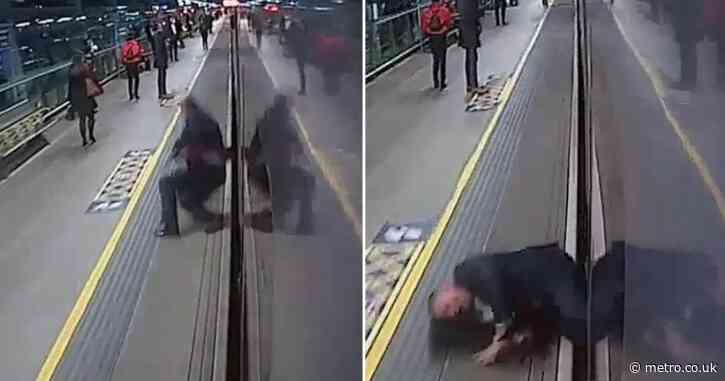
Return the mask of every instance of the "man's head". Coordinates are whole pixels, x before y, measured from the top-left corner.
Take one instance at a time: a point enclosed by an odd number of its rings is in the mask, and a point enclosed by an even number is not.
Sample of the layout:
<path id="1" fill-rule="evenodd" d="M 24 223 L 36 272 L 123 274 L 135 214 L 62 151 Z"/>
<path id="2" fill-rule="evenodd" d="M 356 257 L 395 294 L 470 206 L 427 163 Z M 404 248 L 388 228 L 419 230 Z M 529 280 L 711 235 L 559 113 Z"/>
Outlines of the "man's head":
<path id="1" fill-rule="evenodd" d="M 464 288 L 450 284 L 446 284 L 437 291 L 432 294 L 429 300 L 429 307 L 431 315 L 434 319 L 453 319 L 470 309 L 472 302 L 472 294 Z"/>

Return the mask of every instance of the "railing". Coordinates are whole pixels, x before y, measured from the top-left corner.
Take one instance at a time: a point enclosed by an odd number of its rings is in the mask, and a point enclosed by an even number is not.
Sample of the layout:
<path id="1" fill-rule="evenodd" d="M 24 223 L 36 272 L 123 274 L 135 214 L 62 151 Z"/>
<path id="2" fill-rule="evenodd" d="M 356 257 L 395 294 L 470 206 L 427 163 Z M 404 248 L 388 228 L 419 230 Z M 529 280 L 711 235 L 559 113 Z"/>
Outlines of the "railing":
<path id="1" fill-rule="evenodd" d="M 65 62 L 42 72 L 28 76 L 20 80 L 0 86 L 0 158 L 10 155 L 26 143 L 44 132 L 49 127 L 46 120 L 68 107 L 68 78 L 71 62 Z M 124 68 L 120 61 L 120 45 L 98 51 L 93 55 L 92 62 L 97 75 L 103 85 L 122 72 Z M 147 51 L 151 51 L 147 41 L 141 40 Z M 39 112 L 42 118 L 35 118 Z"/>
<path id="2" fill-rule="evenodd" d="M 366 23 L 366 72 L 370 72 L 374 70 L 404 52 L 421 44 L 423 40 L 423 36 L 419 26 L 420 14 L 427 5 L 421 5 L 403 12 Z"/>

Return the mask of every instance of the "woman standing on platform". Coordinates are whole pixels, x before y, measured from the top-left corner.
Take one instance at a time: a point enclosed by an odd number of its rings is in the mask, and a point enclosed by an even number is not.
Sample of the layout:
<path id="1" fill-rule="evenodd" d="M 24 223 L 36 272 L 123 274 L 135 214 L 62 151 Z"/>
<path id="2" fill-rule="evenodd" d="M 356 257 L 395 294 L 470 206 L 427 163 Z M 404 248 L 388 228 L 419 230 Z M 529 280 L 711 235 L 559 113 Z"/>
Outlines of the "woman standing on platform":
<path id="1" fill-rule="evenodd" d="M 84 63 L 81 56 L 73 56 L 73 63 L 69 74 L 68 93 L 69 101 L 73 110 L 78 115 L 80 131 L 84 146 L 89 145 L 86 136 L 87 129 L 91 144 L 96 142 L 94 134 L 95 121 L 94 108 L 97 107 L 94 98 L 103 92 L 102 88 L 96 77 L 88 65 Z"/>

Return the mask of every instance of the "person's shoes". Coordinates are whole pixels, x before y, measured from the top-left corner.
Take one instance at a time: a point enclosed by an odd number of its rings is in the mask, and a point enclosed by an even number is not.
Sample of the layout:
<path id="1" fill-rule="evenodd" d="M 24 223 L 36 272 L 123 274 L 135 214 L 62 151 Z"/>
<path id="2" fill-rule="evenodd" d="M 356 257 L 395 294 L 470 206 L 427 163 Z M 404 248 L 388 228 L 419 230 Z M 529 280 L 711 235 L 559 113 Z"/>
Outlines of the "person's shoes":
<path id="1" fill-rule="evenodd" d="M 508 22 L 504 21 L 503 24 L 504 26 L 508 25 Z"/>
<path id="2" fill-rule="evenodd" d="M 90 138 L 91 144 L 97 143 L 96 142 L 96 140 L 94 136 L 91 136 Z"/>
<path id="3" fill-rule="evenodd" d="M 178 228 L 174 229 L 170 228 L 164 224 L 161 224 L 154 232 L 155 236 L 160 237 L 177 237 L 179 236 L 179 232 Z"/>
<path id="4" fill-rule="evenodd" d="M 140 98 L 137 94 L 135 98 L 137 100 L 135 101 L 140 101 Z"/>
<path id="5" fill-rule="evenodd" d="M 306 90 L 304 89 L 300 89 L 298 93 L 298 94 L 302 96 L 306 95 Z"/>
<path id="6" fill-rule="evenodd" d="M 472 89 L 468 89 L 464 98 L 464 102 L 467 104 L 471 102 L 475 94 L 475 93 Z"/>
<path id="7" fill-rule="evenodd" d="M 447 89 L 447 85 L 448 84 L 444 83 L 440 86 L 440 91 L 442 92 L 446 90 Z"/>
<path id="8" fill-rule="evenodd" d="M 82 146 L 85 147 L 89 144 L 88 143 L 87 140 L 84 139 L 82 143 Z"/>

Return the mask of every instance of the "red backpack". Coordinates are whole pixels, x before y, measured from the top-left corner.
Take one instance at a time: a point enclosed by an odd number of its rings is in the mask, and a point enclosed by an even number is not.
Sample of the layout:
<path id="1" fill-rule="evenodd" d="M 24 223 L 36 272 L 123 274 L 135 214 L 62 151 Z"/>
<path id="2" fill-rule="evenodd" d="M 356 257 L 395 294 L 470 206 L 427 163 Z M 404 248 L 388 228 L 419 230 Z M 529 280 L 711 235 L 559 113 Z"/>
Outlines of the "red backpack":
<path id="1" fill-rule="evenodd" d="M 429 21 L 429 30 L 432 32 L 439 32 L 443 30 L 443 23 L 442 23 L 438 14 L 438 13 L 437 9 L 436 11 L 432 11 L 433 13 Z"/>
<path id="2" fill-rule="evenodd" d="M 122 49 L 122 55 L 124 63 L 136 63 L 141 61 L 143 51 L 142 48 L 138 42 L 134 40 L 126 42 Z"/>

